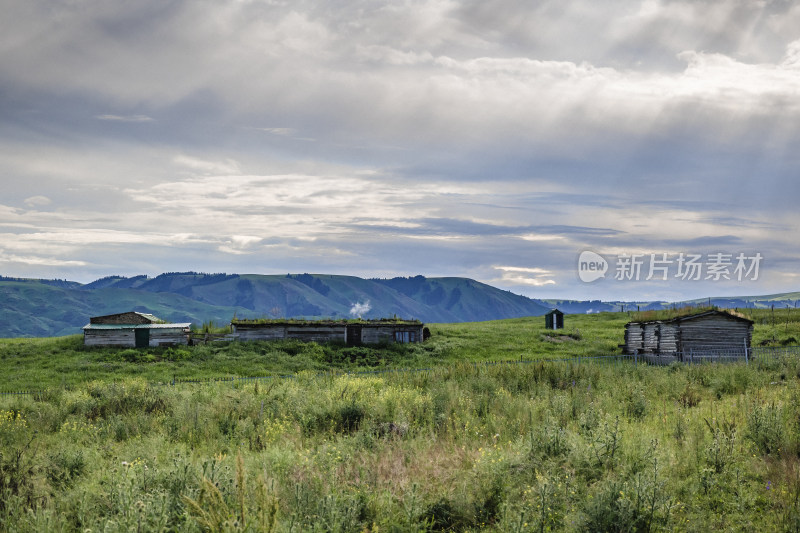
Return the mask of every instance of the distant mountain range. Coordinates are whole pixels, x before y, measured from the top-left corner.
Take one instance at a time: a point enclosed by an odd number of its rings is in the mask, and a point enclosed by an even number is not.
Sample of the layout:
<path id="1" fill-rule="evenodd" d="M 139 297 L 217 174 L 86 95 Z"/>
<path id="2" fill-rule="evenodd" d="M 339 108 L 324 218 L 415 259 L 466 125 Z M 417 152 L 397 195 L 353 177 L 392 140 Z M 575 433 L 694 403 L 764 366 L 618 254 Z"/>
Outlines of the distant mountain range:
<path id="1" fill-rule="evenodd" d="M 536 301 L 550 308 L 557 308 L 566 313 L 578 314 L 604 312 L 604 311 L 657 310 L 674 307 L 712 305 L 730 309 L 743 308 L 769 308 L 773 306 L 777 308 L 796 307 L 800 304 L 800 292 L 790 292 L 769 295 L 728 297 L 715 297 L 696 299 L 677 302 L 657 301 L 602 301 L 598 300 L 590 301 L 548 299 L 536 300 Z"/>
<path id="2" fill-rule="evenodd" d="M 422 276 L 386 279 L 364 279 L 351 276 L 302 274 L 292 275 L 261 275 L 205 274 L 189 272 L 163 274 L 153 278 L 145 276 L 127 277 L 115 276 L 103 278 L 87 284 L 58 280 L 39 280 L 0 278 L 0 337 L 54 336 L 78 333 L 91 317 L 133 310 L 150 313 L 169 321 L 181 322 L 226 324 L 235 316 L 242 318 L 278 317 L 307 318 L 389 317 L 416 318 L 426 322 L 464 322 L 541 315 L 550 309 L 537 301 L 466 278 L 426 278 Z"/>
<path id="3" fill-rule="evenodd" d="M 800 298 L 800 292 L 748 297 L 703 299 L 677 303 L 663 302 L 615 302 L 564 300 L 538 300 L 511 293 L 471 279 L 454 277 L 428 278 L 421 276 L 384 279 L 365 279 L 351 276 L 310 274 L 264 275 L 209 274 L 187 272 L 162 274 L 156 277 L 139 276 L 131 277 L 111 276 L 86 284 L 62 280 L 43 280 L 0 277 L 0 337 L 43 337 L 78 333 L 91 317 L 133 310 L 151 313 L 168 321 L 181 322 L 226 324 L 235 316 L 242 318 L 280 317 L 293 318 L 345 318 L 359 315 L 365 318 L 416 318 L 426 322 L 467 322 L 542 315 L 555 306 L 566 313 L 592 313 L 605 311 L 661 309 L 677 305 L 710 303 L 724 307 L 794 307 Z"/>

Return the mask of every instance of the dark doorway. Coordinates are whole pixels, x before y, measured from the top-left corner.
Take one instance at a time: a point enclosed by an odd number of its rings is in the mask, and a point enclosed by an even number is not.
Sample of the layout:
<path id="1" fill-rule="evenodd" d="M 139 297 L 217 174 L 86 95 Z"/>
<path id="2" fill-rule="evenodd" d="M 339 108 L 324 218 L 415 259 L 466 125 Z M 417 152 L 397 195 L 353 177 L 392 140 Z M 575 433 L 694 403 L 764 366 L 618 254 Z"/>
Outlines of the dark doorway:
<path id="1" fill-rule="evenodd" d="M 135 332 L 135 348 L 146 348 L 149 346 L 150 336 L 150 329 L 138 328 L 134 330 Z"/>
<path id="2" fill-rule="evenodd" d="M 356 346 L 362 344 L 362 325 L 346 325 L 346 344 L 349 346 Z"/>

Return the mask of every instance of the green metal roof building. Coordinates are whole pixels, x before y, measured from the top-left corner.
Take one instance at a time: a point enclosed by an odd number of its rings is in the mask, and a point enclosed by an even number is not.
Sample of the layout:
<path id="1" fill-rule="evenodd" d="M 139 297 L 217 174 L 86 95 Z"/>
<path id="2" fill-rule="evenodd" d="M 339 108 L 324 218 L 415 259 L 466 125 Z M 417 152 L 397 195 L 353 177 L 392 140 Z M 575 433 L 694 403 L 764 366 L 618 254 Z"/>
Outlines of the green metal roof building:
<path id="1" fill-rule="evenodd" d="M 190 331 L 191 323 L 168 323 L 150 314 L 131 311 L 117 314 L 94 317 L 90 318 L 90 323 L 83 327 L 84 337 L 84 346 L 110 346 L 142 348 L 169 345 L 188 344 Z"/>

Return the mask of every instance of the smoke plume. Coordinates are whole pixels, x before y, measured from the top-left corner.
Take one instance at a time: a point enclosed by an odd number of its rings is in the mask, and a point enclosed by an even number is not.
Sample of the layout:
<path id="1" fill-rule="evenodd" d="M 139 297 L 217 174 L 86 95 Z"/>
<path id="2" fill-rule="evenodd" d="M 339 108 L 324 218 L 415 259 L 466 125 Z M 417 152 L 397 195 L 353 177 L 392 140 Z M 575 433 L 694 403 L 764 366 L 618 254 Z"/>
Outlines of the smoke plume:
<path id="1" fill-rule="evenodd" d="M 363 303 L 358 302 L 352 305 L 350 309 L 350 316 L 361 318 L 363 314 L 367 313 L 371 308 L 369 301 L 366 301 Z"/>

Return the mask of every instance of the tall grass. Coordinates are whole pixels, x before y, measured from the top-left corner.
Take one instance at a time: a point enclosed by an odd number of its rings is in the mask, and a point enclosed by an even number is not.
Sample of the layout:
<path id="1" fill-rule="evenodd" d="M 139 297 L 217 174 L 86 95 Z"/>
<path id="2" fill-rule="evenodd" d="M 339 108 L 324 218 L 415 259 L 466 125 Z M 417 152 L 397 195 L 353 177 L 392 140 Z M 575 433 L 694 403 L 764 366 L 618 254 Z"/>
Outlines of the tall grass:
<path id="1" fill-rule="evenodd" d="M 534 364 L 486 366 L 451 364 L 422 372 L 360 377 L 302 372 L 295 378 L 243 385 L 152 387 L 140 378 L 112 383 L 97 381 L 69 390 L 55 390 L 40 398 L 0 398 L 0 530 L 17 531 L 437 531 L 568 531 L 775 530 L 796 528 L 799 520 L 800 381 L 793 365 L 669 367 L 578 365 L 544 362 Z"/>

